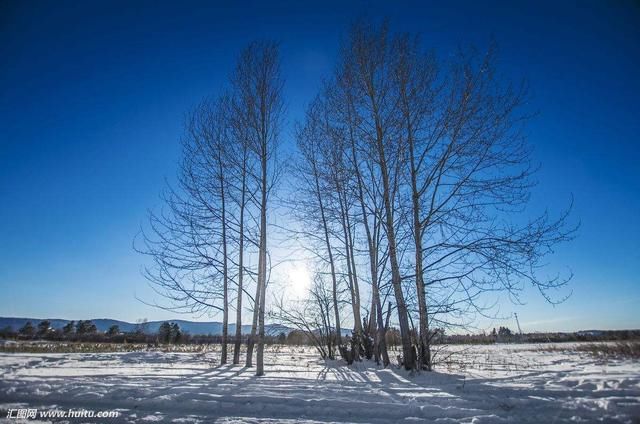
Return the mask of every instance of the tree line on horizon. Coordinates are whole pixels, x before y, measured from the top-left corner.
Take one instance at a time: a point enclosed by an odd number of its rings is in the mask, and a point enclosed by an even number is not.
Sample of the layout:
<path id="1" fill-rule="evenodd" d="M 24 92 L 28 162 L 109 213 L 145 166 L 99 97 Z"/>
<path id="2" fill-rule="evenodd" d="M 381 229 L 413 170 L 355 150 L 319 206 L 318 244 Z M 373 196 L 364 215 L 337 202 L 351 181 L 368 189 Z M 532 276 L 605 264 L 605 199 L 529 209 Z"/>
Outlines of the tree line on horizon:
<path id="1" fill-rule="evenodd" d="M 53 328 L 49 320 L 42 320 L 35 326 L 29 321 L 16 330 L 11 325 L 0 329 L 0 339 L 20 341 L 41 340 L 60 342 L 66 342 L 132 344 L 145 344 L 149 347 L 165 345 L 205 345 L 222 343 L 222 335 L 202 334 L 192 334 L 182 331 L 178 323 L 166 321 L 162 323 L 157 332 L 149 333 L 144 327 L 144 323 L 140 323 L 133 331 L 121 331 L 118 325 L 113 325 L 103 332 L 98 330 L 90 320 L 71 321 L 58 329 Z M 441 329 L 433 339 L 433 345 L 472 344 L 587 342 L 606 341 L 630 341 L 640 339 L 640 330 L 600 330 L 569 332 L 548 332 L 514 333 L 507 327 L 500 327 L 488 333 L 464 334 L 447 334 Z M 292 329 L 286 332 L 265 336 L 265 343 L 271 345 L 312 346 L 317 347 L 316 341 L 308 331 Z M 394 348 L 402 344 L 399 329 L 391 327 L 385 334 L 385 345 Z"/>
<path id="2" fill-rule="evenodd" d="M 153 211 L 133 246 L 152 260 L 144 272 L 154 290 L 169 302 L 153 306 L 186 313 L 221 313 L 223 318 L 221 364 L 228 361 L 228 343 L 233 343 L 233 364 L 240 364 L 242 312 L 247 307 L 253 316 L 244 365 L 251 367 L 256 349 L 256 375 L 263 375 L 267 286 L 272 282 L 274 231 L 284 232 L 308 252 L 314 273 L 308 296 L 300 302 L 276 301 L 268 316 L 304 332 L 324 358 L 334 358 L 338 354 L 349 363 L 367 358 L 387 366 L 392 363 L 385 337 L 393 325 L 398 327 L 401 349 L 399 361 L 406 369 L 433 370 L 432 343 L 442 329 L 465 328 L 475 316 L 492 314 L 492 296 L 503 294 L 518 303 L 526 285 L 534 288 L 550 303 L 564 300 L 557 293 L 572 277 L 538 275 L 557 244 L 571 240 L 576 229 L 568 224 L 569 208 L 554 218 L 546 212 L 534 217 L 527 210 L 536 169 L 526 137 L 528 118 L 526 85 L 514 83 L 497 73 L 495 45 L 485 52 L 463 47 L 442 60 L 414 34 L 393 32 L 387 24 L 355 23 L 342 40 L 335 66 L 295 127 L 296 156 L 283 162 L 281 144 L 286 112 L 278 43 L 270 41 L 251 42 L 240 54 L 225 91 L 205 98 L 190 111 L 185 121 L 177 183 L 164 191 L 162 210 Z M 277 200 L 295 224 L 283 229 L 273 224 L 274 197 L 286 174 L 288 187 Z M 236 312 L 236 335 L 227 334 L 231 310 Z"/>
<path id="3" fill-rule="evenodd" d="M 119 325 L 114 324 L 104 331 L 100 331 L 91 320 L 70 321 L 60 328 L 54 328 L 49 320 L 42 320 L 35 325 L 29 320 L 20 328 L 14 329 L 11 325 L 0 329 L 0 338 L 4 339 L 25 340 L 37 340 L 87 342 L 136 343 L 146 343 L 151 345 L 166 344 L 196 344 L 221 343 L 222 336 L 215 334 L 191 334 L 183 330 L 177 322 L 166 321 L 161 323 L 155 332 L 149 331 L 146 320 L 141 320 L 133 330 L 127 331 L 121 329 Z M 269 343 L 274 343 L 277 338 L 283 338 L 279 337 L 269 336 Z"/>
<path id="4" fill-rule="evenodd" d="M 60 328 L 54 328 L 49 320 L 42 320 L 34 326 L 30 320 L 15 331 L 10 325 L 0 329 L 0 337 L 4 338 L 25 339 L 35 339 L 65 341 L 91 341 L 100 342 L 105 341 L 124 342 L 128 340 L 132 342 L 153 341 L 160 343 L 178 343 L 185 339 L 185 335 L 181 330 L 178 323 L 170 322 L 163 322 L 156 333 L 147 333 L 145 326 L 146 322 L 139 323 L 133 331 L 122 331 L 117 324 L 112 325 L 105 331 L 100 331 L 91 320 L 70 321 Z"/>

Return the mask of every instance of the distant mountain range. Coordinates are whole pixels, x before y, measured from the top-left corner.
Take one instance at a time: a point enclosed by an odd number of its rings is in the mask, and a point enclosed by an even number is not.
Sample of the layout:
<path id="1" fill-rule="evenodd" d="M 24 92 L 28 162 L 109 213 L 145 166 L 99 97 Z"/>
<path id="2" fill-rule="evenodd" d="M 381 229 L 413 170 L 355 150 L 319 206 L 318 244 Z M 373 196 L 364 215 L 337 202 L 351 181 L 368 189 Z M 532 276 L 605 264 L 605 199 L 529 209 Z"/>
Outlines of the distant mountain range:
<path id="1" fill-rule="evenodd" d="M 134 332 L 138 327 L 142 326 L 145 333 L 152 334 L 157 332 L 161 324 L 165 322 L 177 323 L 180 327 L 182 331 L 194 335 L 222 335 L 222 322 L 197 322 L 185 320 L 175 320 L 149 321 L 143 324 L 131 323 L 123 321 L 110 319 L 94 319 L 90 321 L 96 325 L 98 331 L 104 332 L 114 325 L 119 326 L 120 331 L 127 332 Z M 0 329 L 10 327 L 15 331 L 19 330 L 22 327 L 29 321 L 35 326 L 44 319 L 30 318 L 0 317 Z M 265 329 L 266 335 L 276 335 L 283 333 L 288 334 L 292 329 L 283 325 L 275 324 L 266 324 Z M 70 320 L 62 319 L 47 319 L 53 329 L 60 329 L 67 324 Z M 251 331 L 251 325 L 242 325 L 242 334 L 249 334 Z M 228 330 L 230 335 L 235 333 L 235 324 L 230 324 Z"/>

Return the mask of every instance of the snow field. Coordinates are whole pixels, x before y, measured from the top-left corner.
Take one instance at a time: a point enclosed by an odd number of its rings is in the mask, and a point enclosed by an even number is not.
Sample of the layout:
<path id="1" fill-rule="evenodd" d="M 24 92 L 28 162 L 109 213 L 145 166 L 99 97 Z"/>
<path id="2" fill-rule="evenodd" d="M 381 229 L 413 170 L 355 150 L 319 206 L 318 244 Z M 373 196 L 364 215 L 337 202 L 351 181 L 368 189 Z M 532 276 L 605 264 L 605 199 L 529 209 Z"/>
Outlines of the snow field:
<path id="1" fill-rule="evenodd" d="M 45 408 L 103 410 L 119 410 L 120 417 L 94 422 L 271 423 L 382 423 L 405 422 L 471 423 L 570 422 L 640 422 L 640 363 L 627 360 L 604 360 L 571 349 L 574 344 L 564 344 L 562 349 L 550 350 L 538 345 L 451 346 L 437 353 L 442 365 L 433 373 L 409 373 L 394 366 L 384 369 L 369 360 L 349 367 L 340 361 L 322 361 L 311 347 L 271 346 L 266 353 L 266 376 L 257 378 L 254 369 L 231 365 L 219 366 L 219 351 L 213 348 L 201 353 L 149 351 L 131 352 L 43 354 L 0 353 L 0 421 L 15 422 L 4 418 L 9 408 Z"/>

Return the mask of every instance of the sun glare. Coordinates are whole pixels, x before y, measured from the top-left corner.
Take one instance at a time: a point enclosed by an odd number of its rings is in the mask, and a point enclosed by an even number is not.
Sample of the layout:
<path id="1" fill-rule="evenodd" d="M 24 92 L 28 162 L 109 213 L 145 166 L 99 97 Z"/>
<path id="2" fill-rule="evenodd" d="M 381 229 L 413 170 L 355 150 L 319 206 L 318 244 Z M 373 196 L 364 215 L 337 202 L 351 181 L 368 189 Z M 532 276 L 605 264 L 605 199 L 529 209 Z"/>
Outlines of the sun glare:
<path id="1" fill-rule="evenodd" d="M 310 286 L 311 279 L 309 271 L 304 263 L 296 263 L 291 265 L 290 269 L 288 271 L 288 282 L 287 293 L 285 293 L 288 297 L 300 299 L 306 295 Z"/>

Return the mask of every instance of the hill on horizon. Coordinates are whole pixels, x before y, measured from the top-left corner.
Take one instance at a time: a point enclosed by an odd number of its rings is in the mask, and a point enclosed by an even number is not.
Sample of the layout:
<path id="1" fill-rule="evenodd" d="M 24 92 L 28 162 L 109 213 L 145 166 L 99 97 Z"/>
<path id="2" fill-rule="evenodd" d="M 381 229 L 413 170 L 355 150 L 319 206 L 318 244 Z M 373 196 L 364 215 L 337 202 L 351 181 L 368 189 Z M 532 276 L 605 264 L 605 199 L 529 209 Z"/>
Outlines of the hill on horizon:
<path id="1" fill-rule="evenodd" d="M 222 323 L 216 321 L 204 322 L 200 322 L 185 320 L 166 320 L 150 321 L 143 323 L 132 323 L 124 321 L 104 318 L 89 320 L 96 325 L 98 331 L 105 332 L 112 326 L 117 324 L 122 332 L 132 332 L 142 326 L 145 333 L 150 334 L 156 333 L 162 323 L 166 322 L 177 323 L 180 327 L 182 331 L 194 335 L 222 335 Z M 4 317 L 0 317 L 0 328 L 10 327 L 13 331 L 17 331 L 29 321 L 35 326 L 40 322 L 46 320 L 50 321 L 52 329 L 60 329 L 72 320 L 65 319 L 58 319 L 46 318 L 42 319 L 34 318 Z M 287 334 L 293 329 L 277 324 L 265 324 L 265 331 L 267 335 L 277 335 L 283 332 Z M 250 334 L 251 330 L 251 325 L 242 325 L 242 334 Z M 234 334 L 236 328 L 235 324 L 229 324 L 229 334 Z"/>

